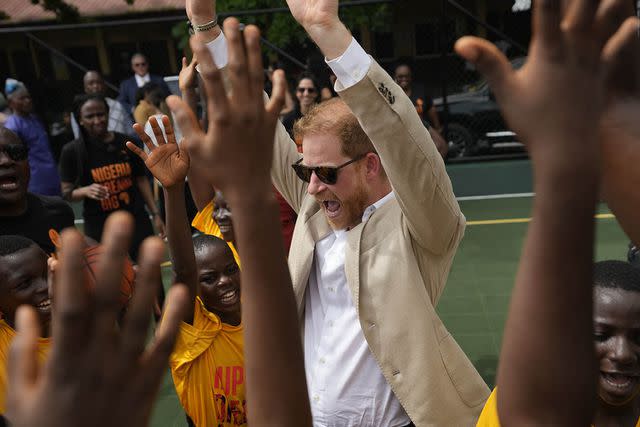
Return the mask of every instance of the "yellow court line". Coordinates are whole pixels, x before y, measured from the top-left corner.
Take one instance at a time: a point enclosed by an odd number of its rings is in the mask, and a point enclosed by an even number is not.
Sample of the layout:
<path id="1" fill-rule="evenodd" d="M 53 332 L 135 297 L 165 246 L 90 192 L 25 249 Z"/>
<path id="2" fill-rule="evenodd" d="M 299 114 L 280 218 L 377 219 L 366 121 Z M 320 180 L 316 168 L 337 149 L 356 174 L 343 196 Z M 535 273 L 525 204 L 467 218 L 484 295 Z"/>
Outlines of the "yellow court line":
<path id="1" fill-rule="evenodd" d="M 526 223 L 530 222 L 532 218 L 509 218 L 507 219 L 484 220 L 468 221 L 467 224 L 468 226 L 481 225 L 492 225 L 507 224 Z M 616 217 L 612 214 L 597 214 L 593 217 L 596 219 L 612 219 Z"/>
<path id="2" fill-rule="evenodd" d="M 469 221 L 466 223 L 468 226 L 483 225 L 495 225 L 506 224 L 527 223 L 531 221 L 531 218 L 512 218 L 508 219 L 483 220 Z M 612 219 L 616 217 L 612 214 L 597 214 L 593 217 L 596 219 Z M 171 261 L 167 261 L 161 264 L 161 268 L 169 267 L 172 265 Z"/>

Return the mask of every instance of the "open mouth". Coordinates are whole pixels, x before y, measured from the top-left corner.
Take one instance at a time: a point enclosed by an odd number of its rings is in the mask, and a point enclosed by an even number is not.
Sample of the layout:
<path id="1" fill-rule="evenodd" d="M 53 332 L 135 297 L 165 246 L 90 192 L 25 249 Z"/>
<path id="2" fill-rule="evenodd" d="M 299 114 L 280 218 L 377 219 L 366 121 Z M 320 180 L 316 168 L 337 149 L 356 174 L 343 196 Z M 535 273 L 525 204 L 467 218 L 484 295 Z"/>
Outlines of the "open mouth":
<path id="1" fill-rule="evenodd" d="M 220 303 L 223 305 L 231 305 L 236 303 L 239 297 L 239 291 L 236 289 L 232 289 L 227 291 L 220 295 Z"/>
<path id="2" fill-rule="evenodd" d="M 338 216 L 340 212 L 341 206 L 340 202 L 333 200 L 326 200 L 321 202 L 325 212 L 330 218 L 334 218 Z"/>
<path id="3" fill-rule="evenodd" d="M 35 306 L 39 311 L 49 312 L 51 308 L 51 301 L 50 299 L 46 299 Z"/>
<path id="4" fill-rule="evenodd" d="M 634 375 L 611 372 L 607 372 L 601 371 L 601 378 L 607 387 L 609 389 L 614 392 L 622 393 L 629 392 L 635 388 L 638 383 L 638 376 Z"/>
<path id="5" fill-rule="evenodd" d="M 18 189 L 18 182 L 17 177 L 13 176 L 5 176 L 1 178 L 0 179 L 0 190 L 9 191 L 13 191 Z"/>

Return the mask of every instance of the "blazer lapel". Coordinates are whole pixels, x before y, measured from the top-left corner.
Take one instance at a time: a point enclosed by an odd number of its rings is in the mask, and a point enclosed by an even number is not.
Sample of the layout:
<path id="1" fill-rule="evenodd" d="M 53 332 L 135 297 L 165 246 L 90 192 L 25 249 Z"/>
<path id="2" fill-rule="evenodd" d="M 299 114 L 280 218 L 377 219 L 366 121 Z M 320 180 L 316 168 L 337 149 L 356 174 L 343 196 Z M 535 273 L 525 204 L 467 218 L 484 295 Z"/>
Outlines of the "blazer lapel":
<path id="1" fill-rule="evenodd" d="M 324 238 L 332 231 L 322 211 L 320 209 L 310 217 L 302 227 L 299 240 L 294 238 L 295 242 L 292 244 L 291 251 L 295 251 L 295 255 L 291 258 L 295 259 L 294 263 L 290 265 L 292 281 L 295 296 L 299 314 L 301 319 L 304 311 L 304 297 L 313 264 L 316 243 Z"/>
<path id="2" fill-rule="evenodd" d="M 360 223 L 359 225 L 347 232 L 347 239 L 345 259 L 345 271 L 347 282 L 350 288 L 354 304 L 357 312 L 359 313 L 359 269 L 360 247 L 361 240 L 364 224 Z"/>

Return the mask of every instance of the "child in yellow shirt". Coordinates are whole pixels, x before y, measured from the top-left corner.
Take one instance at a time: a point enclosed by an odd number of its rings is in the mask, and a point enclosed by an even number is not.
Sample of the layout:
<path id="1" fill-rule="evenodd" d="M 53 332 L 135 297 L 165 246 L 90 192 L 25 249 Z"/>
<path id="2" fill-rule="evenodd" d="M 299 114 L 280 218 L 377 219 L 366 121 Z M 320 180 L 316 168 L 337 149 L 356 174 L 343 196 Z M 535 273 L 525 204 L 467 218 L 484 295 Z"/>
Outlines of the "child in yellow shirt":
<path id="1" fill-rule="evenodd" d="M 21 305 L 30 305 L 35 308 L 38 316 L 43 337 L 39 339 L 37 349 L 39 361 L 43 362 L 50 347 L 51 302 L 48 291 L 47 280 L 47 254 L 33 241 L 22 236 L 6 235 L 0 237 L 0 310 L 2 314 L 0 321 L 0 414 L 4 414 L 6 406 L 5 398 L 8 381 L 6 369 L 10 344 L 16 334 L 14 321 L 17 308 Z"/>
<path id="2" fill-rule="evenodd" d="M 170 124 L 163 119 L 169 143 L 164 142 L 156 120 L 151 119 L 150 123 L 159 141 L 159 146 L 155 147 L 139 126 L 133 126 L 150 150 L 149 156 L 129 143 L 129 148 L 141 157 L 156 179 L 162 184 L 165 197 L 167 234 L 176 282 L 184 283 L 188 287 L 193 305 L 189 307 L 180 328 L 173 354 L 170 358 L 170 366 L 177 395 L 189 418 L 198 427 L 219 427 L 246 426 L 245 379 L 240 297 L 240 270 L 231 247 L 223 240 L 214 236 L 204 235 L 192 239 L 184 199 L 184 184 L 189 164 L 186 154 L 178 149 Z M 157 156 L 165 161 L 154 161 Z"/>

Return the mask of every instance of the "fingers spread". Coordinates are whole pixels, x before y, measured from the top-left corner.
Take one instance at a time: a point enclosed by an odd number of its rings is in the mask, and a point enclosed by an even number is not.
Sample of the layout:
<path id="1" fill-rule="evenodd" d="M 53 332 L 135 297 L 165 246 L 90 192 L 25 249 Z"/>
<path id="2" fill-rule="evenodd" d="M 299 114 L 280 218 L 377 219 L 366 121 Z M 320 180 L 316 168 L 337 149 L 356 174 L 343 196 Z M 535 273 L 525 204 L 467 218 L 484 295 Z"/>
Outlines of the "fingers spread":
<path id="1" fill-rule="evenodd" d="M 151 140 L 150 138 L 144 130 L 144 127 L 137 123 L 133 125 L 133 128 L 147 148 L 151 153 L 155 149 L 155 145 Z"/>
<path id="2" fill-rule="evenodd" d="M 613 35 L 605 46 L 602 54 L 604 65 L 605 78 L 611 95 L 617 94 L 629 97 L 640 95 L 640 19 L 636 17 L 629 17 L 620 27 L 617 32 Z"/>
<path id="3" fill-rule="evenodd" d="M 456 52 L 465 59 L 475 65 L 478 70 L 487 80 L 497 98 L 501 98 L 507 89 L 513 74 L 513 70 L 509 62 L 502 52 L 494 45 L 486 40 L 474 37 L 463 37 L 456 42 L 455 47 Z"/>
<path id="4" fill-rule="evenodd" d="M 94 333 L 99 342 L 103 336 L 108 336 L 113 331 L 119 310 L 119 297 L 124 261 L 127 256 L 134 224 L 131 214 L 119 211 L 112 214 L 107 218 L 102 237 L 102 251 L 98 262 L 96 287 L 95 292 L 95 308 L 96 324 Z"/>
<path id="5" fill-rule="evenodd" d="M 214 127 L 218 123 L 223 123 L 228 120 L 229 108 L 227 96 L 222 79 L 222 75 L 220 71 L 216 66 L 207 47 L 202 43 L 193 38 L 191 40 L 191 46 L 193 50 L 198 56 L 200 64 L 200 74 L 202 78 L 207 98 L 207 107 L 210 127 Z M 185 134 L 185 138 L 189 139 L 189 135 Z"/>
<path id="6" fill-rule="evenodd" d="M 132 142 L 131 141 L 127 141 L 126 143 L 126 147 L 133 152 L 144 161 L 146 161 L 148 157 L 146 153 Z"/>
<path id="7" fill-rule="evenodd" d="M 595 21 L 595 25 L 602 40 L 609 40 L 612 35 L 616 33 L 626 19 L 634 15 L 634 9 L 632 3 L 627 0 L 603 0 L 600 5 L 596 14 Z"/>
<path id="8" fill-rule="evenodd" d="M 85 262 L 83 252 L 85 245 L 84 237 L 76 229 L 65 229 L 61 235 L 62 244 L 59 254 L 59 265 L 54 279 L 53 300 L 52 337 L 54 337 L 53 346 L 50 361 L 54 370 L 53 375 L 57 378 L 63 378 L 67 373 L 68 363 L 72 363 L 74 356 L 83 349 L 90 329 L 90 309 L 89 298 L 84 277 Z"/>
<path id="9" fill-rule="evenodd" d="M 566 14 L 562 22 L 562 28 L 571 33 L 582 34 L 586 34 L 590 32 L 594 21 L 596 12 L 599 6 L 600 0 L 573 0 L 569 6 Z"/>
<path id="10" fill-rule="evenodd" d="M 250 85 L 247 67 L 247 61 L 244 43 L 244 37 L 241 31 L 239 21 L 234 18 L 227 18 L 224 22 L 224 32 L 228 42 L 228 61 L 229 77 L 232 87 L 233 97 L 243 101 L 246 100 L 250 93 Z"/>
<path id="11" fill-rule="evenodd" d="M 179 127 L 184 137 L 188 144 L 197 139 L 202 135 L 202 133 L 196 117 L 194 113 L 188 105 L 183 100 L 176 96 L 173 95 L 167 98 L 167 104 L 172 112 Z"/>
<path id="12" fill-rule="evenodd" d="M 145 372 L 142 386 L 146 387 L 152 390 L 158 386 L 163 373 L 166 368 L 167 361 L 173 349 L 180 325 L 187 311 L 187 304 L 193 304 L 193 301 L 189 301 L 189 293 L 187 287 L 181 284 L 174 284 L 169 291 L 166 299 L 161 322 L 156 331 L 154 342 L 145 353 L 142 359 L 146 369 Z"/>
<path id="13" fill-rule="evenodd" d="M 272 77 L 273 85 L 271 97 L 265 108 L 267 112 L 275 122 L 283 108 L 285 101 L 285 92 L 287 89 L 287 84 L 284 72 L 283 70 L 276 70 Z"/>
<path id="14" fill-rule="evenodd" d="M 158 123 L 157 118 L 156 116 L 151 116 L 148 120 L 149 123 L 152 129 L 156 142 L 158 146 L 166 144 L 165 138 L 163 132 Z"/>
<path id="15" fill-rule="evenodd" d="M 562 14 L 562 3 L 558 0 L 539 0 L 534 2 L 533 7 L 533 36 L 536 42 L 540 44 L 540 49 L 543 53 L 556 56 L 562 54 L 562 35 L 560 27 Z"/>
<path id="16" fill-rule="evenodd" d="M 162 117 L 162 122 L 168 143 L 171 144 L 176 144 L 176 140 L 174 130 L 170 120 L 168 116 L 164 115 Z"/>
<path id="17" fill-rule="evenodd" d="M 249 77 L 250 91 L 249 96 L 256 102 L 260 104 L 260 109 L 263 109 L 262 94 L 264 87 L 264 71 L 262 59 L 262 53 L 260 45 L 260 31 L 255 25 L 248 25 L 243 32 L 246 49 L 247 61 L 249 73 Z"/>
<path id="18" fill-rule="evenodd" d="M 34 386 L 37 381 L 39 368 L 38 369 L 37 350 L 38 338 L 40 335 L 40 327 L 37 315 L 33 307 L 23 305 L 19 307 L 16 313 L 16 326 L 17 334 L 10 347 L 8 362 L 8 378 L 9 402 L 20 400 L 20 396 Z"/>
<path id="19" fill-rule="evenodd" d="M 139 356 L 143 352 L 150 322 L 154 300 L 157 293 L 158 287 L 162 285 L 160 270 L 160 264 L 163 258 L 164 246 L 161 240 L 157 238 L 148 238 L 143 242 L 136 277 L 136 288 L 130 304 L 122 335 L 122 351 L 120 355 L 122 364 L 131 364 L 132 359 L 137 361 Z"/>

